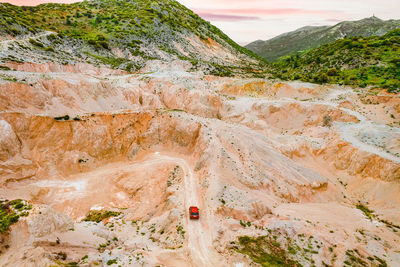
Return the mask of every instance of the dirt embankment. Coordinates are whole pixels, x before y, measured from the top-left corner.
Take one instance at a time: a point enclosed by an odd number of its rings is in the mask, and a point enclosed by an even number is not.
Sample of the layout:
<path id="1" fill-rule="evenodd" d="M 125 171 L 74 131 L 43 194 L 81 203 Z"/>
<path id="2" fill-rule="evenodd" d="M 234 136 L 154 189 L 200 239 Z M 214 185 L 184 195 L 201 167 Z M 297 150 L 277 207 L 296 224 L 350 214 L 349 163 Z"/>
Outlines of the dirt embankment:
<path id="1" fill-rule="evenodd" d="M 9 199 L 24 198 L 34 205 L 31 214 L 12 227 L 9 237 L 10 249 L 0 257 L 0 264 L 26 264 L 28 259 L 40 265 L 72 261 L 85 265 L 115 262 L 122 265 L 211 266 L 251 266 L 250 259 L 238 253 L 238 236 L 272 236 L 275 248 L 292 249 L 290 257 L 305 266 L 329 264 L 340 267 L 357 248 L 360 259 L 365 260 L 369 257 L 383 259 L 394 266 L 399 262 L 396 247 L 399 242 L 396 225 L 400 224 L 399 201 L 399 164 L 396 159 L 395 126 L 377 124 L 372 115 L 359 112 L 356 101 L 368 103 L 350 89 L 297 83 L 276 83 L 254 79 L 220 78 L 174 70 L 171 74 L 166 69 L 148 74 L 128 74 L 82 66 L 14 64 L 16 82 L 4 81 L 0 84 L 0 169 L 1 197 Z M 83 222 L 89 211 L 112 210 L 115 215 L 98 222 Z M 200 206 L 201 221 L 189 221 L 187 211 L 189 205 Z M 396 100 L 384 98 L 385 104 L 395 108 Z"/>

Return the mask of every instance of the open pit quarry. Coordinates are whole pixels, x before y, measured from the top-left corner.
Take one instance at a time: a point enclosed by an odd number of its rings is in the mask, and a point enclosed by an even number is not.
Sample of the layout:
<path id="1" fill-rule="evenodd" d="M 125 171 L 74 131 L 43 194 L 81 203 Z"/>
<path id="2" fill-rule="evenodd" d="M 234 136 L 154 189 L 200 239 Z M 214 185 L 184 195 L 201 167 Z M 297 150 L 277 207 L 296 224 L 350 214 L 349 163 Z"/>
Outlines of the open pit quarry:
<path id="1" fill-rule="evenodd" d="M 0 75 L 14 78 L 0 80 L 0 197 L 4 200 L 22 199 L 33 205 L 28 215 L 20 218 L 1 239 L 0 266 L 182 266 L 258 266 L 260 251 L 267 251 L 287 266 L 400 266 L 400 100 L 398 95 L 364 89 L 250 78 L 224 78 L 191 71 L 188 62 L 178 60 L 170 63 L 151 61 L 137 74 L 80 63 L 73 65 L 18 63 L 3 64 L 11 70 L 0 70 Z M 98 222 L 84 220 L 92 211 L 111 211 L 114 215 Z M 189 220 L 188 206 L 199 206 L 200 220 Z"/>

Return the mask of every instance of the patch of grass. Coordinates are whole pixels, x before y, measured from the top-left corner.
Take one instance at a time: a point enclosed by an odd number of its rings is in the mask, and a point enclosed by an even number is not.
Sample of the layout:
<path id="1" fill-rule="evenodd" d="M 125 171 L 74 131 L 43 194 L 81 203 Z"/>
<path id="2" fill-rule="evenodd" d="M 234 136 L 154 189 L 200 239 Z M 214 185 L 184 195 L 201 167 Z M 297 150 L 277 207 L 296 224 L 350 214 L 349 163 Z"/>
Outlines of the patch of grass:
<path id="1" fill-rule="evenodd" d="M 393 224 L 393 223 L 383 219 L 382 220 L 378 220 L 383 223 L 389 228 L 394 229 L 392 230 L 397 231 L 400 230 L 400 226 Z M 397 227 L 397 230 L 396 229 Z"/>
<path id="2" fill-rule="evenodd" d="M 0 202 L 0 233 L 2 234 L 6 233 L 9 229 L 10 226 L 18 221 L 21 216 L 27 216 L 28 214 L 28 210 L 32 209 L 32 206 L 23 200 L 21 199 L 17 199 L 9 202 L 5 201 Z"/>
<path id="3" fill-rule="evenodd" d="M 117 264 L 118 263 L 117 259 L 111 259 L 109 260 L 108 260 L 106 264 L 108 265 Z"/>
<path id="4" fill-rule="evenodd" d="M 382 259 L 377 256 L 374 256 L 375 260 L 377 260 L 379 263 L 379 267 L 384 267 L 388 266 L 385 260 Z"/>
<path id="5" fill-rule="evenodd" d="M 0 233 L 4 233 L 8 230 L 10 226 L 18 221 L 19 217 L 18 215 L 12 212 L 10 212 L 5 209 L 1 208 L 0 211 Z"/>
<path id="6" fill-rule="evenodd" d="M 371 221 L 373 218 L 373 211 L 369 209 L 365 206 L 362 204 L 358 204 L 357 203 L 356 208 L 362 211 L 366 217 L 368 217 Z"/>
<path id="7" fill-rule="evenodd" d="M 87 52 L 86 54 L 91 57 L 96 59 L 103 63 L 103 64 L 111 66 L 113 68 L 117 68 L 121 66 L 122 64 L 126 63 L 130 64 L 131 61 L 128 59 L 115 57 L 103 56 Z"/>
<path id="8" fill-rule="evenodd" d="M 89 211 L 88 215 L 82 220 L 85 221 L 90 221 L 99 223 L 100 222 L 107 218 L 119 216 L 121 213 L 122 212 L 118 212 L 102 210 L 100 211 Z"/>
<path id="9" fill-rule="evenodd" d="M 300 263 L 290 258 L 289 253 L 294 255 L 296 250 L 292 249 L 291 252 L 276 244 L 277 242 L 273 240 L 266 236 L 254 237 L 245 236 L 241 236 L 239 239 L 239 243 L 241 247 L 236 250 L 239 252 L 248 255 L 254 262 L 258 263 L 262 266 L 270 267 L 275 266 L 279 267 L 294 266 L 302 266 Z"/>
<path id="10" fill-rule="evenodd" d="M 181 235 L 183 239 L 184 237 L 185 239 L 185 235 L 186 231 L 185 233 L 184 229 L 182 225 L 178 225 L 176 226 L 177 230 L 177 233 Z"/>
<path id="11" fill-rule="evenodd" d="M 357 250 L 347 250 L 345 254 L 346 256 L 346 260 L 343 262 L 347 265 L 357 267 L 355 266 L 359 267 L 368 266 L 368 265 L 364 258 L 359 254 Z"/>
<path id="12" fill-rule="evenodd" d="M 14 77 L 9 75 L 0 74 L 0 78 L 6 81 L 15 82 L 19 81 Z"/>

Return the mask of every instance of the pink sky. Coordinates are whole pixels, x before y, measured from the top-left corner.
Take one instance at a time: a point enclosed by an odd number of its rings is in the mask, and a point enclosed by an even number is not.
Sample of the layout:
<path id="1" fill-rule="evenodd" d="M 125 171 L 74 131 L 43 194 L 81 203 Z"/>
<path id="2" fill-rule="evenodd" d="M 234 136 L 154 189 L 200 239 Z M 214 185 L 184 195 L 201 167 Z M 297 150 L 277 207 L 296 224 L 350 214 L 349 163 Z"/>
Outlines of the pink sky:
<path id="1" fill-rule="evenodd" d="M 296 0 L 177 0 L 194 11 L 205 19 L 211 22 L 222 30 L 233 39 L 241 44 L 245 44 L 258 39 L 266 40 L 282 33 L 293 30 L 308 25 L 332 25 L 344 20 L 357 20 L 374 15 L 383 19 L 400 19 L 400 0 L 304 0 L 300 1 Z M 19 5 L 35 5 L 47 2 L 66 3 L 77 2 L 73 0 L 0 0 L 0 2 L 7 2 Z"/>

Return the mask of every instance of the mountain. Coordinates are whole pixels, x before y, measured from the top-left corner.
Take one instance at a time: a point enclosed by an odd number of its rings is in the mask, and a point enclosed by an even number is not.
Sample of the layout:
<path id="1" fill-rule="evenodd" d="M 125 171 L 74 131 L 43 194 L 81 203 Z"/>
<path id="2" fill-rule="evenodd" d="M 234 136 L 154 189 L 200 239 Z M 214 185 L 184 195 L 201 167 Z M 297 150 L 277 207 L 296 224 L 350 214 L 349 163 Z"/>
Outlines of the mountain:
<path id="1" fill-rule="evenodd" d="M 395 29 L 382 36 L 344 38 L 311 50 L 300 55 L 295 55 L 288 57 L 282 58 L 277 62 L 273 64 L 274 68 L 271 71 L 275 77 L 286 80 L 300 80 L 319 83 L 328 83 L 351 85 L 362 87 L 370 85 L 389 89 L 389 92 L 400 92 L 400 29 Z"/>
<path id="2" fill-rule="evenodd" d="M 170 60 L 177 59 L 188 60 L 196 67 L 202 67 L 211 72 L 218 74 L 229 74 L 228 66 L 248 67 L 259 62 L 256 55 L 237 44 L 216 27 L 205 21 L 184 6 L 173 0 L 152 1 L 148 0 L 94 0 L 80 2 L 72 4 L 44 4 L 33 7 L 21 7 L 8 4 L 0 4 L 0 40 L 8 40 L 1 43 L 8 49 L 3 49 L 0 55 L 0 59 L 3 63 L 7 61 L 56 62 L 67 64 L 77 62 L 85 62 L 109 65 L 115 68 L 130 70 L 136 70 L 142 68 L 148 60 Z"/>
<path id="3" fill-rule="evenodd" d="M 373 16 L 374 17 L 367 18 L 357 21 L 347 21 L 339 23 L 333 26 L 307 26 L 291 32 L 285 33 L 269 40 L 265 41 L 259 40 L 251 43 L 245 46 L 248 49 L 254 52 L 268 61 L 276 61 L 280 57 L 290 55 L 297 52 L 315 48 L 323 44 L 329 43 L 345 37 L 349 37 L 360 36 L 364 37 L 373 36 L 381 36 L 389 31 L 400 27 L 400 20 L 389 20 L 385 21 Z"/>

